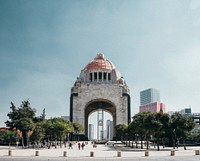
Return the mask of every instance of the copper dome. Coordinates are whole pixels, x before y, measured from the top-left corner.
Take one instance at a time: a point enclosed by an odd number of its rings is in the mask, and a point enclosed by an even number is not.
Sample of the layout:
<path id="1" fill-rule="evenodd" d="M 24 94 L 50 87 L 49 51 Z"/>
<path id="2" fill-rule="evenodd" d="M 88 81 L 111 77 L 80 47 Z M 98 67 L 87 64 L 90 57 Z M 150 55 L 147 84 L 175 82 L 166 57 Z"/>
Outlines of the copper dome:
<path id="1" fill-rule="evenodd" d="M 105 60 L 104 54 L 100 54 L 102 53 L 98 54 L 97 55 L 94 59 L 95 60 L 93 60 L 89 63 L 88 64 L 85 68 L 87 70 L 91 70 L 106 69 L 111 69 L 109 70 L 115 69 L 115 66 L 111 63 L 113 62 L 111 62 L 106 59 Z"/>

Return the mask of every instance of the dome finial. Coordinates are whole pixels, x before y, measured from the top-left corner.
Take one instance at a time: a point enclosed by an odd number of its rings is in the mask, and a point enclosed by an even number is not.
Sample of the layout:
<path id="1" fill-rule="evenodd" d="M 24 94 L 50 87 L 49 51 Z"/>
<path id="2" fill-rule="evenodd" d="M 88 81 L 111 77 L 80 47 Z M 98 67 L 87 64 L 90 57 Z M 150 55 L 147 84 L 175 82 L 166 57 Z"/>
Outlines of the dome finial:
<path id="1" fill-rule="evenodd" d="M 105 59 L 105 58 L 104 54 L 100 53 L 98 55 L 97 53 L 96 59 Z"/>

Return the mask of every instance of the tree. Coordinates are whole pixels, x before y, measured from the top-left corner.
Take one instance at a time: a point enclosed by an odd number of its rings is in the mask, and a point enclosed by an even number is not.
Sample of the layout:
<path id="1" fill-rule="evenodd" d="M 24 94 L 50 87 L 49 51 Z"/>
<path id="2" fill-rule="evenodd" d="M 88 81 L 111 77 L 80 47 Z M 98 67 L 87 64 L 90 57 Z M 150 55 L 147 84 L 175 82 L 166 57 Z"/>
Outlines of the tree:
<path id="1" fill-rule="evenodd" d="M 37 122 L 35 125 L 35 126 L 32 133 L 30 137 L 31 142 L 35 142 L 38 146 L 39 148 L 39 144 L 44 137 L 45 136 L 45 132 L 44 125 L 43 126 L 44 122 Z"/>
<path id="2" fill-rule="evenodd" d="M 138 133 L 139 135 L 138 128 L 138 122 L 137 124 L 136 120 L 132 121 L 128 126 L 128 128 L 129 136 L 133 139 L 132 142 L 132 149 L 133 147 L 133 140 L 135 140 L 136 146 L 137 149 L 138 147 Z"/>
<path id="3" fill-rule="evenodd" d="M 127 129 L 128 129 L 127 125 L 121 124 L 119 124 L 115 126 L 116 135 L 116 139 L 119 140 L 124 141 L 125 135 L 127 133 Z"/>
<path id="4" fill-rule="evenodd" d="M 185 151 L 186 149 L 185 141 L 190 131 L 195 127 L 195 123 L 192 119 L 191 117 L 181 115 L 180 113 L 176 113 L 171 116 L 171 120 L 172 120 L 170 125 L 172 133 L 173 139 L 173 145 L 175 149 L 175 143 L 178 143 L 181 138 L 183 141 Z"/>
<path id="5" fill-rule="evenodd" d="M 8 127 L 11 129 L 13 129 L 17 126 L 16 125 L 17 120 L 18 122 L 19 116 L 18 110 L 12 101 L 11 104 L 11 108 L 10 106 L 11 112 L 10 112 L 6 115 L 8 116 L 10 120 L 7 120 L 5 123 L 7 126 Z"/>
<path id="6" fill-rule="evenodd" d="M 45 108 L 44 108 L 42 113 L 40 117 L 42 119 L 40 120 L 45 120 L 46 115 L 46 111 Z"/>
<path id="7" fill-rule="evenodd" d="M 0 138 L 1 144 L 13 145 L 14 144 L 18 141 L 19 137 L 19 136 L 16 130 L 0 130 Z"/>
<path id="8" fill-rule="evenodd" d="M 79 133 L 83 131 L 84 129 L 84 127 L 80 124 L 76 123 L 72 123 L 75 135 L 76 136 L 77 136 L 76 140 L 79 141 Z"/>
<path id="9" fill-rule="evenodd" d="M 155 128 L 160 128 L 160 123 L 156 122 L 155 119 L 155 115 L 153 113 L 149 112 L 143 112 L 144 116 L 143 121 L 144 133 L 146 141 L 146 148 L 149 149 L 149 142 L 150 138 L 152 135 Z"/>
<path id="10" fill-rule="evenodd" d="M 162 128 L 160 129 L 161 133 L 161 137 L 163 146 L 163 149 L 165 147 L 165 143 L 167 136 L 167 132 L 169 129 L 170 122 L 171 118 L 170 118 L 169 114 L 165 113 L 162 113 L 161 117 L 159 119 L 162 124 Z"/>
<path id="11" fill-rule="evenodd" d="M 45 130 L 45 136 L 48 141 L 48 147 L 50 148 L 52 144 L 52 141 L 55 141 L 60 140 L 60 145 L 61 147 L 61 142 L 63 139 L 65 143 L 67 138 L 68 140 L 68 133 L 69 133 L 73 132 L 74 128 L 73 130 L 73 125 L 72 123 L 61 118 L 51 118 L 49 119 L 44 121 L 43 127 Z"/>
<path id="12" fill-rule="evenodd" d="M 39 117 L 35 117 L 34 120 L 35 123 L 44 121 L 46 116 L 45 108 L 44 107 L 43 111 Z"/>
<path id="13" fill-rule="evenodd" d="M 134 116 L 133 115 L 133 120 L 130 125 L 131 132 L 132 131 L 134 131 L 136 138 L 136 148 L 137 146 L 137 140 L 140 139 L 141 143 L 141 149 L 143 149 L 143 140 L 145 137 L 145 131 L 144 122 L 144 118 L 147 114 L 147 112 L 141 112 L 137 114 Z"/>
<path id="14" fill-rule="evenodd" d="M 54 119 L 54 123 L 53 125 L 57 140 L 60 140 L 60 147 L 62 147 L 61 141 L 62 142 L 64 139 L 64 142 L 67 134 L 67 132 L 72 132 L 73 130 L 72 125 L 68 122 L 70 121 L 67 121 L 62 118 L 54 118 L 55 120 Z"/>
<path id="15" fill-rule="evenodd" d="M 186 150 L 186 140 L 189 135 L 191 131 L 195 126 L 195 123 L 191 117 L 186 117 L 188 116 L 184 117 L 184 123 L 181 129 L 183 129 L 181 131 L 182 135 L 181 133 L 182 137 L 184 146 L 184 150 Z"/>
<path id="16" fill-rule="evenodd" d="M 33 108 L 31 108 L 30 103 L 27 99 L 26 101 L 22 101 L 22 103 L 20 107 L 16 108 L 14 104 L 11 101 L 11 108 L 10 106 L 11 111 L 7 115 L 9 118 L 10 119 L 5 122 L 7 126 L 11 129 L 17 129 L 21 131 L 22 131 L 22 144 L 23 146 L 27 146 L 28 136 L 28 131 L 32 130 L 34 128 L 34 124 L 33 120 L 35 116 L 36 110 Z"/>
<path id="17" fill-rule="evenodd" d="M 136 141 L 138 136 L 139 136 L 141 141 L 141 148 L 143 148 L 143 144 L 142 144 L 144 137 L 146 140 L 147 146 L 147 150 L 149 147 L 149 140 L 153 134 L 155 136 L 157 144 L 157 148 L 159 151 L 160 140 L 163 136 L 165 132 L 164 131 L 168 126 L 169 117 L 168 114 L 163 114 L 162 112 L 158 113 L 144 112 L 140 112 L 133 117 L 133 121 L 129 124 L 129 130 L 132 134 L 136 135 L 135 136 Z M 136 142 L 136 148 L 137 146 L 137 140 Z"/>
<path id="18" fill-rule="evenodd" d="M 160 143 L 160 141 L 161 137 L 164 143 L 165 134 L 166 129 L 167 130 L 169 126 L 169 122 L 170 118 L 168 114 L 159 112 L 160 113 L 155 113 L 154 116 L 155 117 L 153 123 L 153 127 L 154 135 L 156 139 L 157 145 L 157 150 L 161 150 L 159 149 Z M 164 148 L 164 144 L 163 142 L 163 146 Z"/>
<path id="19" fill-rule="evenodd" d="M 52 119 L 48 119 L 44 121 L 43 127 L 45 130 L 45 139 L 46 139 L 48 143 L 47 147 L 48 145 L 48 148 L 50 148 L 53 140 L 55 139 L 54 129 L 53 124 L 53 119 L 51 118 Z"/>

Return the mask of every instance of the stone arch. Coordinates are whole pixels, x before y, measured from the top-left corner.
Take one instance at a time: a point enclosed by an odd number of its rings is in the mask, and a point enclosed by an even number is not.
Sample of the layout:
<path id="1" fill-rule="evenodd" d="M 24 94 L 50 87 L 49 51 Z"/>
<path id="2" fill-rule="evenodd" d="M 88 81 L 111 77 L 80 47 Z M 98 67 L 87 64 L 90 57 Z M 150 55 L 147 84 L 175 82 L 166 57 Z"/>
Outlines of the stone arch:
<path id="1" fill-rule="evenodd" d="M 106 99 L 94 99 L 96 100 L 92 100 L 87 103 L 84 110 L 85 118 L 85 136 L 89 137 L 88 136 L 88 119 L 91 113 L 95 112 L 99 109 L 103 109 L 102 110 L 107 112 L 112 116 L 113 120 L 113 127 L 117 126 L 116 125 L 116 105 L 112 102 Z M 114 127 L 113 129 L 113 134 L 115 134 Z"/>

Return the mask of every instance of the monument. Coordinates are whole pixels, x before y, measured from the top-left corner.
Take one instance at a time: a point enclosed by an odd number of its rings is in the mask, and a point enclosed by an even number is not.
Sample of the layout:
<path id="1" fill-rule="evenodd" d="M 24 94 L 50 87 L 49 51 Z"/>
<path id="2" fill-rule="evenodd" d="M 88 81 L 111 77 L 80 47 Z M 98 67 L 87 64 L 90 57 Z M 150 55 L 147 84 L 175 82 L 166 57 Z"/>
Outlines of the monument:
<path id="1" fill-rule="evenodd" d="M 103 126 L 101 121 L 102 115 L 101 111 L 106 111 L 112 116 L 113 120 L 113 127 L 119 124 L 123 124 L 127 125 L 131 121 L 130 100 L 129 89 L 125 81 L 118 70 L 116 68 L 110 61 L 105 58 L 104 54 L 97 54 L 97 56 L 85 66 L 85 68 L 81 70 L 80 75 L 75 82 L 71 89 L 70 104 L 70 121 L 75 122 L 81 124 L 84 128 L 83 136 L 88 137 L 88 119 L 90 114 L 97 111 L 98 113 L 98 127 Z M 114 127 L 113 129 L 113 134 L 115 135 Z"/>

